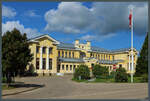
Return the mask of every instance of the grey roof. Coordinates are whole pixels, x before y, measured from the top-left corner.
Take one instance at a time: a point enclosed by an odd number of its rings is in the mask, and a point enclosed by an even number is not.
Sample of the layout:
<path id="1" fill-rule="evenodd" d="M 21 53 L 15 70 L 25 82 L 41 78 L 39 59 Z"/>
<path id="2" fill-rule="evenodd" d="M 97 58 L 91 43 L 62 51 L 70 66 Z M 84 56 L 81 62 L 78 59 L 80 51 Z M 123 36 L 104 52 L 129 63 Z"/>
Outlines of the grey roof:
<path id="1" fill-rule="evenodd" d="M 30 38 L 27 40 L 31 40 L 39 37 L 41 37 L 49 34 L 41 34 L 43 35 L 38 35 Z"/>
<path id="2" fill-rule="evenodd" d="M 91 50 L 94 52 L 108 52 L 110 51 L 103 48 L 95 47 L 91 47 Z"/>
<path id="3" fill-rule="evenodd" d="M 112 53 L 117 52 L 122 52 L 129 51 L 131 49 L 129 48 L 123 48 L 119 49 L 111 50 L 111 52 L 114 52 Z"/>
<path id="4" fill-rule="evenodd" d="M 112 50 L 108 50 L 103 48 L 92 46 L 91 47 L 91 51 L 94 52 L 102 52 L 113 53 L 122 52 L 129 51 L 130 48 L 124 48 Z M 59 42 L 61 43 L 57 45 L 57 48 L 60 49 L 75 50 L 79 50 L 73 45 L 75 44 L 67 43 Z M 40 37 L 47 35 L 50 36 L 49 34 L 42 34 L 44 35 L 37 36 L 33 38 L 27 39 L 30 40 Z M 57 40 L 56 39 L 56 41 L 57 41 Z"/>
<path id="5" fill-rule="evenodd" d="M 114 61 L 106 60 L 100 60 L 97 62 L 105 64 L 116 64 L 120 62 L 123 62 L 123 60 L 112 60 Z"/>
<path id="6" fill-rule="evenodd" d="M 59 61 L 64 62 L 78 62 L 83 63 L 84 62 L 83 59 L 79 59 L 71 58 L 59 58 Z"/>
<path id="7" fill-rule="evenodd" d="M 66 43 L 62 43 L 62 41 L 58 46 L 57 44 L 57 48 L 60 49 L 70 49 L 73 50 L 71 49 L 75 50 L 77 48 L 73 45 L 75 44 Z"/>
<path id="8" fill-rule="evenodd" d="M 130 48 L 124 48 L 112 50 L 108 50 L 103 48 L 95 47 L 91 47 L 92 52 L 103 52 L 112 53 L 125 52 L 130 50 Z"/>

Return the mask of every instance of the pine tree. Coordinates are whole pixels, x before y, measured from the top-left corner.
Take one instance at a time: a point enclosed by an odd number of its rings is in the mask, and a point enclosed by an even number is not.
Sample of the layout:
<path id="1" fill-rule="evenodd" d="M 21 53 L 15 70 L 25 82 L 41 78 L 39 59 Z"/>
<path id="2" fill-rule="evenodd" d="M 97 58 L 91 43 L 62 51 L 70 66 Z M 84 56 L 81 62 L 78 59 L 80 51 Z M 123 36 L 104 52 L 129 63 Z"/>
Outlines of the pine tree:
<path id="1" fill-rule="evenodd" d="M 26 34 L 21 34 L 19 30 L 15 29 L 10 32 L 8 30 L 2 37 L 2 69 L 3 77 L 4 75 L 7 79 L 7 80 L 13 76 L 15 75 L 13 74 L 19 75 L 19 77 L 22 73 L 23 74 L 26 69 L 26 67 L 33 58 L 31 52 L 30 54 L 29 44 L 27 40 Z"/>
<path id="2" fill-rule="evenodd" d="M 135 75 L 138 76 L 142 76 L 144 74 L 148 74 L 148 35 L 147 33 L 144 43 L 140 52 L 140 56 L 138 58 L 136 67 L 136 71 Z"/>

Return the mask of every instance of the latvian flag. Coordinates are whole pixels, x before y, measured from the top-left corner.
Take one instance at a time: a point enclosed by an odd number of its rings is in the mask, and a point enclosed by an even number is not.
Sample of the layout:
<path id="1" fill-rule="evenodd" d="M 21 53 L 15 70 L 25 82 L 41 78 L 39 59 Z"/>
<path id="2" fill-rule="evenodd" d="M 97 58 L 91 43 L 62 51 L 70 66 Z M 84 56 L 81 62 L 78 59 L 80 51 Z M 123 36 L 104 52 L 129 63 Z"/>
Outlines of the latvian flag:
<path id="1" fill-rule="evenodd" d="M 129 28 L 133 27 L 132 26 L 132 10 L 130 10 L 129 19 Z"/>

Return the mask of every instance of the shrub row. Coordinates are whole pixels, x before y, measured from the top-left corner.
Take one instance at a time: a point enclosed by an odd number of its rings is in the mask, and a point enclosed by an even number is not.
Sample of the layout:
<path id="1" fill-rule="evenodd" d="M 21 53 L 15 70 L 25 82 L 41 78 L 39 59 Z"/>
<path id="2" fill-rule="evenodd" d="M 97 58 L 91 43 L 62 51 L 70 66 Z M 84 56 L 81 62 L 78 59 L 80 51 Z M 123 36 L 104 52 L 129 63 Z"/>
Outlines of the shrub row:
<path id="1" fill-rule="evenodd" d="M 109 79 L 114 78 L 115 80 L 115 82 L 128 82 L 128 74 L 127 74 L 125 69 L 120 67 L 121 68 L 116 69 L 116 71 L 112 71 L 109 75 L 109 71 L 107 67 L 103 67 L 103 66 L 96 64 L 98 65 L 94 65 L 92 68 L 92 73 L 95 78 L 105 79 Z M 88 67 L 89 66 L 84 65 L 80 65 L 79 68 L 76 68 L 74 74 L 74 79 L 79 80 L 86 80 L 90 78 L 90 71 Z"/>

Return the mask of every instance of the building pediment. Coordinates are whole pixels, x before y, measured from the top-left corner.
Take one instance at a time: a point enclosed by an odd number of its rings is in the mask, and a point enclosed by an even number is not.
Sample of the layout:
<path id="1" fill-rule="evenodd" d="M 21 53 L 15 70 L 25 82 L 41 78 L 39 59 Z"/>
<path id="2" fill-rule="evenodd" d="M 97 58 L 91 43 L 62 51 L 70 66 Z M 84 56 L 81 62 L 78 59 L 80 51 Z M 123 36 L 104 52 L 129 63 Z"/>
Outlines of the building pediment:
<path id="1" fill-rule="evenodd" d="M 60 42 L 51 37 L 47 34 L 46 34 L 44 35 L 43 35 L 30 39 L 29 42 L 39 42 L 43 40 L 47 39 L 53 43 L 54 44 L 60 44 Z"/>

